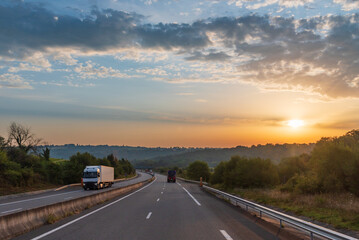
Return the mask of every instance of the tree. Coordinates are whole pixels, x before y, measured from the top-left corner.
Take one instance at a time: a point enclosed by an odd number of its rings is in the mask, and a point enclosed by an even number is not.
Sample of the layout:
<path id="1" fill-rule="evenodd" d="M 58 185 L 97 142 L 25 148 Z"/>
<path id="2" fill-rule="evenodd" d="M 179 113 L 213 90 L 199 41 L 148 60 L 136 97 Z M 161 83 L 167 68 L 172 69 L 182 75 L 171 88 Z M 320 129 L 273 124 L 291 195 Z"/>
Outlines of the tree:
<path id="1" fill-rule="evenodd" d="M 202 161 L 196 161 L 192 163 L 187 167 L 187 176 L 191 179 L 198 181 L 199 181 L 200 177 L 204 178 L 203 179 L 203 181 L 208 181 L 210 176 L 210 173 L 209 168 L 207 163 Z"/>
<path id="2" fill-rule="evenodd" d="M 41 156 L 47 161 L 51 160 L 50 159 L 50 150 L 47 146 L 45 149 L 42 149 L 42 153 Z"/>
<path id="3" fill-rule="evenodd" d="M 15 143 L 20 149 L 25 151 L 26 153 L 30 151 L 31 150 L 36 151 L 36 148 L 38 145 L 43 140 L 39 138 L 36 138 L 29 127 L 25 127 L 17 123 L 13 122 L 12 122 L 9 128 L 9 136 L 8 140 L 9 144 L 11 144 Z"/>
<path id="4" fill-rule="evenodd" d="M 4 137 L 0 136 L 0 150 L 5 148 L 6 146 L 7 148 L 8 143 L 5 139 Z"/>
<path id="5" fill-rule="evenodd" d="M 305 153 L 299 156 L 283 158 L 278 165 L 278 172 L 280 180 L 280 182 L 284 184 L 291 178 L 297 174 L 300 174 L 305 172 L 309 170 L 309 161 L 311 156 Z"/>

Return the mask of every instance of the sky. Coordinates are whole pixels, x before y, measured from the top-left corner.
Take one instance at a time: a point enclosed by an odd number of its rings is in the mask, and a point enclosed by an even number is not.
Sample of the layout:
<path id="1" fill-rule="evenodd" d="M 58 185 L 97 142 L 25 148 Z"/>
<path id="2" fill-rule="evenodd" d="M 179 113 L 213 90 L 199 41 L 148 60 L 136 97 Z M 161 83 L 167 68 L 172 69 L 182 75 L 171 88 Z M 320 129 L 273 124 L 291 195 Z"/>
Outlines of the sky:
<path id="1" fill-rule="evenodd" d="M 0 5 L 0 136 L 7 136 L 8 127 L 13 121 L 28 127 L 48 144 L 101 144 L 158 147 L 232 147 L 240 145 L 247 146 L 270 143 L 305 143 L 316 142 L 322 137 L 340 136 L 353 129 L 359 129 L 359 0 L 172 0 L 66 0 L 60 1 L 30 0 L 17 1 L 1 0 Z"/>

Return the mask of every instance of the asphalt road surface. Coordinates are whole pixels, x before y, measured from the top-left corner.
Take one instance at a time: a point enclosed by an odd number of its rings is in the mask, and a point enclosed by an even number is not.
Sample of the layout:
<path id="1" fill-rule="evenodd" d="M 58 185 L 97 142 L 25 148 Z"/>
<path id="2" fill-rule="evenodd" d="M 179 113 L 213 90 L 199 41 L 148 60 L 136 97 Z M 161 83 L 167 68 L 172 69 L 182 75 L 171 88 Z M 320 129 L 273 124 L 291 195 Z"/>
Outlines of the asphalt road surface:
<path id="1" fill-rule="evenodd" d="M 13 213 L 30 209 L 47 205 L 68 200 L 97 193 L 103 191 L 107 191 L 114 188 L 118 188 L 140 182 L 151 178 L 150 174 L 140 174 L 140 172 L 138 177 L 133 179 L 117 182 L 110 188 L 108 188 L 97 190 L 91 190 L 85 191 L 81 186 L 73 187 L 69 187 L 58 191 L 54 191 L 46 192 L 38 194 L 24 196 L 20 196 L 15 198 L 8 199 L 4 199 L 0 200 L 0 216 L 2 216 Z"/>
<path id="2" fill-rule="evenodd" d="M 173 183 L 166 183 L 166 176 L 156 175 L 155 181 L 133 192 L 121 196 L 113 200 L 62 220 L 52 225 L 46 225 L 15 239 L 66 239 L 70 240 L 89 239 L 127 239 L 131 240 L 138 239 L 154 240 L 169 239 L 193 239 L 198 240 L 203 239 L 207 240 L 212 239 L 226 240 L 235 239 L 278 239 L 274 233 L 260 226 L 229 204 L 203 191 L 197 185 L 183 182 Z"/>

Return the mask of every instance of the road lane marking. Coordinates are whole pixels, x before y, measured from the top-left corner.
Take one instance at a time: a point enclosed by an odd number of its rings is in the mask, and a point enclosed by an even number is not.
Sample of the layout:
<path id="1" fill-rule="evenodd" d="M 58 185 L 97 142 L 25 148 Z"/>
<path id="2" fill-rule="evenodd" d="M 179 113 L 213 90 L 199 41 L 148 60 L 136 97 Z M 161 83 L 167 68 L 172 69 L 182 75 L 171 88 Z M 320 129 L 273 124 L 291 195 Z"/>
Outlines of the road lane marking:
<path id="1" fill-rule="evenodd" d="M 155 180 L 149 184 L 127 195 L 119 199 L 104 206 L 89 213 L 71 221 L 63 225 L 52 230 L 34 238 L 31 240 L 37 240 L 49 235 L 78 221 L 95 213 L 112 205 L 122 200 L 127 198 L 140 191 L 148 187 L 154 183 L 157 179 L 156 177 Z"/>
<path id="2" fill-rule="evenodd" d="M 151 217 L 152 213 L 153 212 L 149 212 L 146 218 L 147 219 L 149 219 Z"/>
<path id="3" fill-rule="evenodd" d="M 163 194 L 163 192 L 160 193 Z"/>
<path id="4" fill-rule="evenodd" d="M 15 209 L 2 212 L 0 213 L 3 214 L 4 214 L 17 211 L 20 210 L 22 210 L 22 208 L 19 208 Z"/>
<path id="5" fill-rule="evenodd" d="M 63 193 L 57 194 L 46 196 L 35 198 L 23 200 L 16 201 L 12 202 L 4 203 L 0 204 L 0 206 L 8 205 L 18 203 L 30 201 L 41 199 L 47 198 L 51 197 L 56 196 L 67 194 L 70 194 L 71 193 L 83 191 L 84 190 L 76 190 L 78 191 L 74 191 Z"/>
<path id="6" fill-rule="evenodd" d="M 224 230 L 220 230 L 221 234 L 225 237 L 226 240 L 233 240 L 229 234 Z"/>
<path id="7" fill-rule="evenodd" d="M 64 200 L 68 200 L 74 198 L 72 197 L 66 197 L 68 198 L 64 198 Z"/>
<path id="8" fill-rule="evenodd" d="M 181 186 L 183 186 L 181 184 L 177 182 L 178 185 Z"/>
<path id="9" fill-rule="evenodd" d="M 195 202 L 198 206 L 202 206 L 201 205 L 187 190 L 188 189 L 186 189 L 183 187 L 182 187 L 187 193 Z"/>
<path id="10" fill-rule="evenodd" d="M 157 200 L 157 203 L 160 199 L 159 197 Z"/>

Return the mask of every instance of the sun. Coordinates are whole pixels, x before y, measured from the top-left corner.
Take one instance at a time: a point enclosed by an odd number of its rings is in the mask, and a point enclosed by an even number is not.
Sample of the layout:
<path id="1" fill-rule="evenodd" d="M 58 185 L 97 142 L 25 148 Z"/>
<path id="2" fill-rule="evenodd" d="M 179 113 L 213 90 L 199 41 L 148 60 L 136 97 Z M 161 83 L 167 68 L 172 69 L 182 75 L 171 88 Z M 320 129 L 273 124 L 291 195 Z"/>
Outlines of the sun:
<path id="1" fill-rule="evenodd" d="M 298 128 L 303 126 L 304 125 L 304 121 L 303 120 L 293 119 L 294 120 L 289 120 L 287 123 L 287 125 L 293 128 Z"/>

